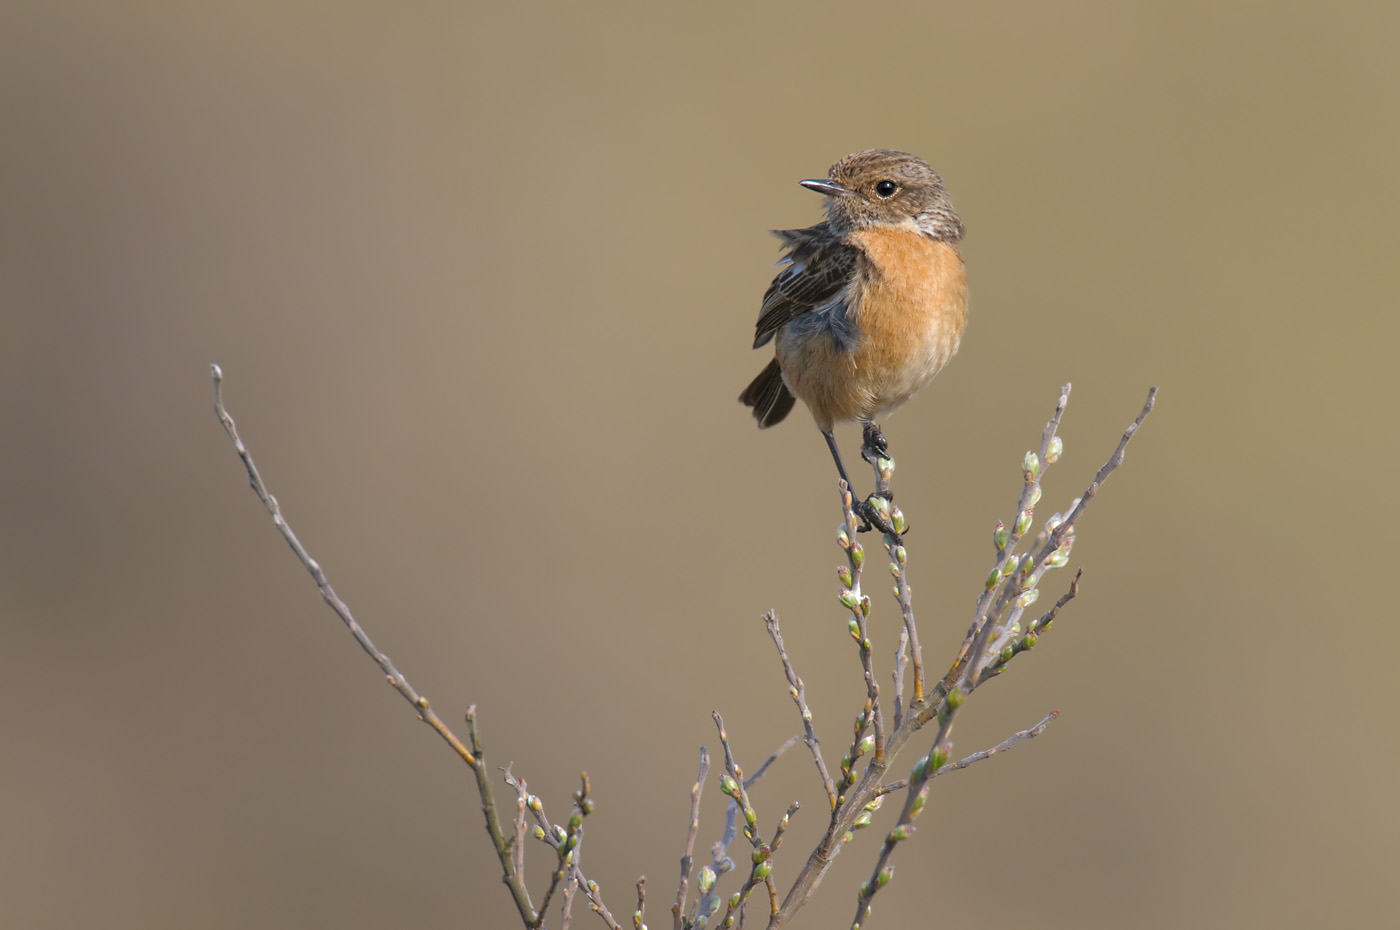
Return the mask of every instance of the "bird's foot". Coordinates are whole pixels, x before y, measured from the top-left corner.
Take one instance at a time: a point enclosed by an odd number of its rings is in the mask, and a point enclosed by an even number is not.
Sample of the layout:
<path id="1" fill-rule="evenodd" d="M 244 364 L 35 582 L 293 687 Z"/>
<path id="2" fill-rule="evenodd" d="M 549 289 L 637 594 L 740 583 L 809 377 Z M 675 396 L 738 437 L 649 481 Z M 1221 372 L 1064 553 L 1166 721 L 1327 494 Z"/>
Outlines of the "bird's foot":
<path id="1" fill-rule="evenodd" d="M 897 544 L 902 544 L 902 533 L 895 530 L 890 517 L 890 498 L 872 493 L 868 498 L 854 505 L 852 511 L 863 523 L 857 527 L 857 532 L 867 532 L 874 529 L 892 537 Z M 908 532 L 907 525 L 903 532 Z"/>
<path id="2" fill-rule="evenodd" d="M 865 422 L 863 429 L 863 442 L 861 450 L 862 457 L 873 466 L 881 458 L 888 458 L 887 440 L 875 422 Z"/>

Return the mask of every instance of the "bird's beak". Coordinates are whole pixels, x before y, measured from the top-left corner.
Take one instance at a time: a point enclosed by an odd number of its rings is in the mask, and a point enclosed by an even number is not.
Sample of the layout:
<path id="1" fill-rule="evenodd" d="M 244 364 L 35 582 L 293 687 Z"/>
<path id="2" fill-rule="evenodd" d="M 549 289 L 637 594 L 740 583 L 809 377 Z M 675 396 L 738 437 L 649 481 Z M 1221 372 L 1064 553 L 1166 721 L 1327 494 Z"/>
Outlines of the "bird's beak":
<path id="1" fill-rule="evenodd" d="M 851 194 L 851 190 L 826 179 L 809 179 L 800 181 L 799 184 L 805 188 L 829 196 Z"/>

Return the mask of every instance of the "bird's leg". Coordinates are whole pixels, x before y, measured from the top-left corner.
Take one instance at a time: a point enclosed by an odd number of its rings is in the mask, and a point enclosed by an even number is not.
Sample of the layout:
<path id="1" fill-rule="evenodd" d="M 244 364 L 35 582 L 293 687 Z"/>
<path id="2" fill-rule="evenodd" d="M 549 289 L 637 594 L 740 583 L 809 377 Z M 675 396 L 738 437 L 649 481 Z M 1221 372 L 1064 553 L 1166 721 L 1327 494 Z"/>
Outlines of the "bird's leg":
<path id="1" fill-rule="evenodd" d="M 822 432 L 830 450 L 841 478 L 846 484 L 854 496 L 854 491 L 853 486 L 845 469 L 833 431 L 827 430 Z"/>
<path id="2" fill-rule="evenodd" d="M 873 527 L 898 539 L 900 536 L 889 523 L 871 503 L 869 498 L 863 501 L 856 501 L 853 486 L 846 472 L 833 432 L 827 429 L 823 433 L 841 477 L 852 494 L 853 503 L 852 512 L 862 520 L 863 525 L 857 528 L 859 532 L 867 532 Z"/>

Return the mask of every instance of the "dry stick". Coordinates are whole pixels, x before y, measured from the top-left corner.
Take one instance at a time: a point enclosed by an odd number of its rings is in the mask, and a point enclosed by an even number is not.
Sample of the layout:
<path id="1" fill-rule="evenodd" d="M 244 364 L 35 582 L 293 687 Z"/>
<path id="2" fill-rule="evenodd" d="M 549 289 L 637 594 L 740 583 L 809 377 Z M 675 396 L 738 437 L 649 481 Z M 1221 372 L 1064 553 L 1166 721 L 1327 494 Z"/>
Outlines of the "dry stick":
<path id="1" fill-rule="evenodd" d="M 775 611 L 770 610 L 763 615 L 765 627 L 775 645 L 790 687 L 789 692 L 798 709 L 804 726 L 805 742 L 811 753 L 828 797 L 830 807 L 834 810 L 837 800 L 837 793 L 822 756 L 819 741 L 814 728 L 813 717 L 805 701 L 805 688 L 802 680 L 796 673 L 786 652 L 779 628 L 778 616 Z"/>
<path id="2" fill-rule="evenodd" d="M 645 904 L 645 876 L 640 876 L 636 883 L 637 897 L 637 905 L 633 921 L 635 930 L 642 930 L 645 926 L 644 922 Z"/>
<path id="3" fill-rule="evenodd" d="M 674 930 L 684 930 L 684 912 L 691 868 L 693 861 L 693 850 L 698 831 L 700 802 L 704 782 L 707 776 L 710 764 L 710 758 L 706 748 L 702 746 L 700 750 L 700 760 L 697 778 L 691 790 L 691 804 L 687 835 L 681 860 L 680 879 L 675 904 L 672 909 Z"/>
<path id="4" fill-rule="evenodd" d="M 475 704 L 469 707 L 466 714 L 470 750 L 432 710 L 426 697 L 420 695 L 394 666 L 387 655 L 380 651 L 356 621 L 348 606 L 334 591 L 319 563 L 311 557 L 284 517 L 276 498 L 270 494 L 248 449 L 239 436 L 235 424 L 222 399 L 222 371 L 219 365 L 211 365 L 216 415 L 233 444 L 246 470 L 250 486 L 272 518 L 275 526 L 313 579 L 324 601 L 342 621 L 366 654 L 370 656 L 385 674 L 389 684 L 417 710 L 420 719 L 432 728 L 474 771 L 487 827 L 503 871 L 503 879 L 524 922 L 532 926 L 539 919 L 524 884 L 522 872 L 515 867 L 512 844 L 502 829 L 475 719 Z M 607 913 L 595 891 L 589 891 L 596 911 L 602 911 L 613 930 L 621 930 Z"/>

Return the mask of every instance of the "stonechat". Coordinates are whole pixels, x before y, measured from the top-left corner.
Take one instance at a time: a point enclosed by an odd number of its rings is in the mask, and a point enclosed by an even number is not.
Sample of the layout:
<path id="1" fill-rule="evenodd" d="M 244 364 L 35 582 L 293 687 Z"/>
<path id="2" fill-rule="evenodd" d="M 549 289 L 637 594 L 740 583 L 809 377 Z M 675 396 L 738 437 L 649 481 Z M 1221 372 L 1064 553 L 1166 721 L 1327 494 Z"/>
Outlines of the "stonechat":
<path id="1" fill-rule="evenodd" d="M 774 342 L 775 357 L 739 397 L 764 429 L 783 420 L 799 398 L 807 405 L 825 438 L 842 479 L 850 485 L 832 429 L 837 421 L 858 420 L 863 426 L 862 456 L 872 462 L 888 452 L 878 421 L 927 385 L 958 350 L 966 319 L 967 289 L 965 266 L 957 246 L 965 229 L 938 174 L 923 160 L 907 153 L 876 149 L 851 154 L 832 165 L 826 179 L 801 180 L 800 185 L 826 196 L 826 220 L 808 228 L 775 231 L 787 251 L 779 264 L 785 266 L 765 292 L 756 326 L 754 349 Z"/>

